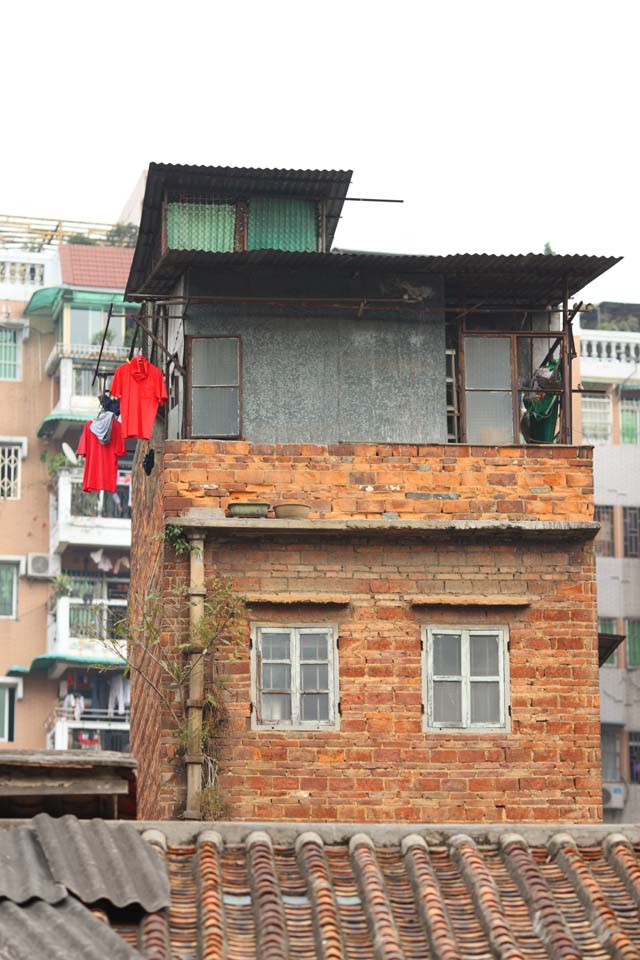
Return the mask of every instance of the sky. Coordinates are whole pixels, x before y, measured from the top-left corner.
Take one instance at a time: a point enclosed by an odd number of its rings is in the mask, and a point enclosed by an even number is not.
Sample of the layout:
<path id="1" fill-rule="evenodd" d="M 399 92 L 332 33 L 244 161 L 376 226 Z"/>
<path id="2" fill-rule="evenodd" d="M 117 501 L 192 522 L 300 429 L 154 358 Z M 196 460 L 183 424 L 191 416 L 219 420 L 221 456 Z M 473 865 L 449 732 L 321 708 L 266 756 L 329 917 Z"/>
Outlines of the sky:
<path id="1" fill-rule="evenodd" d="M 5 5 L 2 54 L 4 150 L 0 167 L 0 213 L 114 223 L 148 162 L 354 170 L 350 196 L 403 199 L 403 204 L 346 204 L 334 243 L 340 247 L 433 254 L 464 252 L 519 253 L 542 250 L 547 241 L 556 252 L 624 256 L 624 261 L 581 293 L 579 299 L 640 301 L 640 223 L 637 185 L 639 164 L 637 43 L 640 9 L 638 2 L 458 0 L 324 0 L 255 2 L 111 0 L 109 4 L 35 0 Z"/>

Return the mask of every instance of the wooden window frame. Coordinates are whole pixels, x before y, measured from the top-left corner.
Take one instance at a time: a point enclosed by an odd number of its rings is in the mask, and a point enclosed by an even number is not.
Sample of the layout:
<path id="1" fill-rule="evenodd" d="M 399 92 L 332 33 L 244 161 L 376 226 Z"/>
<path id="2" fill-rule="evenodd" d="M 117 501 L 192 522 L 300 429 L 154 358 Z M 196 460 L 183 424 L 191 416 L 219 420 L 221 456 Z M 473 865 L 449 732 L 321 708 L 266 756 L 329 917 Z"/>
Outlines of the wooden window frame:
<path id="1" fill-rule="evenodd" d="M 316 623 L 299 623 L 293 624 L 251 623 L 251 677 L 252 729 L 260 731 L 276 730 L 335 731 L 340 730 L 338 624 Z M 261 646 L 262 636 L 270 632 L 289 632 L 290 638 L 291 688 L 287 691 L 291 696 L 291 720 L 262 720 L 261 715 L 261 669 L 262 665 Z M 328 720 L 324 721 L 300 719 L 300 704 L 301 688 L 299 680 L 301 666 L 303 662 L 300 658 L 299 643 L 299 633 L 320 633 L 328 635 Z"/>
<path id="2" fill-rule="evenodd" d="M 221 334 L 212 335 L 206 334 L 190 334 L 185 336 L 185 358 L 186 380 L 185 384 L 186 434 L 186 439 L 196 439 L 237 440 L 242 439 L 243 433 L 243 345 L 241 336 Z M 193 341 L 201 339 L 222 340 L 236 340 L 238 345 L 238 434 L 221 436 L 213 434 L 193 436 L 192 430 L 192 357 Z"/>
<path id="3" fill-rule="evenodd" d="M 509 628 L 505 625 L 447 625 L 431 624 L 422 627 L 422 678 L 424 711 L 423 716 L 423 731 L 431 733 L 474 733 L 509 732 L 511 728 L 509 657 Z M 499 639 L 499 675 L 471 679 L 470 672 L 469 638 L 477 635 L 497 634 Z M 501 721 L 486 723 L 470 723 L 470 692 L 471 682 L 492 681 L 499 682 Z M 460 723 L 438 722 L 433 720 L 433 682 L 448 679 L 461 682 L 462 702 L 462 719 Z M 449 634 L 461 637 L 461 674 L 455 677 L 433 674 L 433 634 Z"/>

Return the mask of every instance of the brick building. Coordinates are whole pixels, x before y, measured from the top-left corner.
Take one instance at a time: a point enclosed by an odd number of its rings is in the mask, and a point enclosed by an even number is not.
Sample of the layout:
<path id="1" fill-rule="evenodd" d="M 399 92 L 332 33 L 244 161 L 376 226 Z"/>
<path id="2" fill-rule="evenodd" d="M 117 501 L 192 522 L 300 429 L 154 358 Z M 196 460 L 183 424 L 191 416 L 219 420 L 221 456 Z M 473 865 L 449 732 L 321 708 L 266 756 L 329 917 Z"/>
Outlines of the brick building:
<path id="1" fill-rule="evenodd" d="M 165 605 L 159 635 L 168 657 L 192 656 L 203 599 L 217 576 L 228 577 L 247 602 L 246 630 L 235 658 L 221 650 L 189 689 L 187 753 L 179 757 L 175 724 L 152 690 L 134 675 L 131 745 L 138 759 L 140 816 L 149 818 L 200 817 L 203 783 L 215 791 L 220 811 L 234 820 L 389 821 L 597 821 L 601 815 L 597 631 L 591 449 L 571 445 L 571 297 L 616 260 L 581 256 L 403 256 L 331 249 L 351 174 L 333 171 L 274 171 L 151 164 L 126 300 L 144 303 L 143 345 L 166 372 L 170 397 L 153 439 L 137 446 L 133 499 L 132 605 L 139 624 L 151 595 Z M 226 714 L 201 753 L 203 706 L 207 692 L 223 690 Z M 308 516 L 274 519 L 271 508 L 295 501 L 307 506 Z M 177 552 L 163 533 L 168 522 L 191 539 L 191 550 Z M 268 504 L 266 517 L 231 517 L 241 503 Z M 178 586 L 189 594 L 176 613 L 171 601 Z"/>

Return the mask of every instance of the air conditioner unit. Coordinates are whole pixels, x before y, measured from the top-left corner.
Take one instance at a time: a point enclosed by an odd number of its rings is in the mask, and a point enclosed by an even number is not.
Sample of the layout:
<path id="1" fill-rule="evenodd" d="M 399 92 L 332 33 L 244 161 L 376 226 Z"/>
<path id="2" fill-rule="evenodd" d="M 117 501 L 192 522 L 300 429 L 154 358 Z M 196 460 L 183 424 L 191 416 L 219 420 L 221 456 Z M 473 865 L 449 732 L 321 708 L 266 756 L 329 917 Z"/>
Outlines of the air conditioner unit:
<path id="1" fill-rule="evenodd" d="M 602 789 L 603 807 L 606 809 L 623 809 L 625 804 L 625 786 L 624 782 L 603 782 Z"/>
<path id="2" fill-rule="evenodd" d="M 31 553 L 27 554 L 27 577 L 39 579 L 49 579 L 61 572 L 60 557 L 56 555 Z"/>

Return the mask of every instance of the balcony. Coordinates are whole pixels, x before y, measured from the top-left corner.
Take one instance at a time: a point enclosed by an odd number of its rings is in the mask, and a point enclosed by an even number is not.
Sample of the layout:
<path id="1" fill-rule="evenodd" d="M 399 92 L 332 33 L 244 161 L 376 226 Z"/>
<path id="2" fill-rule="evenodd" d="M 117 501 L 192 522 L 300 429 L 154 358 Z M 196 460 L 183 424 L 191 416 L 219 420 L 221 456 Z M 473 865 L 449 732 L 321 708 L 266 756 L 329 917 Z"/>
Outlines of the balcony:
<path id="1" fill-rule="evenodd" d="M 640 334 L 632 332 L 599 330 L 581 330 L 578 334 L 580 338 L 580 373 L 582 381 L 603 380 L 610 382 L 620 381 L 637 376 L 640 364 Z"/>
<path id="2" fill-rule="evenodd" d="M 67 345 L 58 341 L 53 347 L 47 359 L 45 370 L 50 377 L 56 372 L 62 359 L 72 359 L 88 361 L 96 360 L 100 351 L 100 343 L 94 344 L 73 344 Z M 127 359 L 130 348 L 122 346 L 113 346 L 105 343 L 102 355 L 102 361 L 114 361 L 120 363 Z"/>
<path id="3" fill-rule="evenodd" d="M 120 472 L 116 494 L 105 492 L 87 493 L 82 490 L 82 477 L 79 471 L 64 470 L 59 473 L 57 481 L 57 494 L 50 497 L 50 553 L 61 553 L 70 545 L 120 548 L 128 551 L 131 544 L 130 472 Z"/>
<path id="4" fill-rule="evenodd" d="M 60 705 L 53 710 L 45 725 L 48 749 L 63 750 L 108 750 L 127 751 L 129 743 L 130 715 L 129 708 L 122 713 L 101 709 L 86 709 L 76 718 L 72 709 Z"/>
<path id="5" fill-rule="evenodd" d="M 70 658 L 100 663 L 108 659 L 113 661 L 120 650 L 124 653 L 126 641 L 120 638 L 119 622 L 123 619 L 127 605 L 126 600 L 117 600 L 91 599 L 88 603 L 77 597 L 62 596 L 56 599 L 54 608 L 49 616 L 47 631 L 47 653 L 67 660 Z M 105 644 L 101 638 L 106 638 L 116 643 L 116 651 L 111 643 Z"/>

